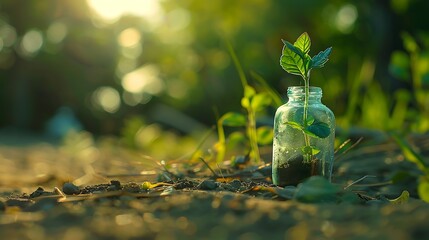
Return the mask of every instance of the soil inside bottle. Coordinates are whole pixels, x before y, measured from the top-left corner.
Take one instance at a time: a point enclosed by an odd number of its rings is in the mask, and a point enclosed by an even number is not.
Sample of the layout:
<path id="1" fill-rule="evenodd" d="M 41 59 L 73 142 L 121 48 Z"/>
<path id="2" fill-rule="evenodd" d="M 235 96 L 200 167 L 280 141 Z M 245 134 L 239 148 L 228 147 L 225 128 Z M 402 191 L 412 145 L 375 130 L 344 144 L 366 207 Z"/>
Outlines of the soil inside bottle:
<path id="1" fill-rule="evenodd" d="M 277 181 L 279 186 L 296 185 L 302 182 L 306 179 L 310 177 L 315 175 L 319 175 L 319 159 L 314 159 L 310 162 L 304 162 L 303 156 L 299 156 L 289 160 L 287 164 L 280 166 L 273 171 L 276 171 Z"/>

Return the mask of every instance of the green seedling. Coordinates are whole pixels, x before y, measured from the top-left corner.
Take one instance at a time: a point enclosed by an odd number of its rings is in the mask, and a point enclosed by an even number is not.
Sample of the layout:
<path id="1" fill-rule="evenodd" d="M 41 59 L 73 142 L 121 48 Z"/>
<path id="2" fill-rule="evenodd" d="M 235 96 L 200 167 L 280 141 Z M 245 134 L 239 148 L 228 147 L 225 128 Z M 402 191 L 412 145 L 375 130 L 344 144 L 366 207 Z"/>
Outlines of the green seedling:
<path id="1" fill-rule="evenodd" d="M 417 190 L 420 198 L 424 201 L 429 203 L 429 165 L 422 155 L 415 151 L 408 141 L 399 135 L 391 132 L 393 138 L 401 149 L 405 159 L 415 164 L 417 168 L 422 172 L 418 177 L 418 183 Z"/>
<path id="2" fill-rule="evenodd" d="M 234 127 L 245 127 L 246 134 L 250 147 L 250 157 L 253 163 L 258 164 L 263 163 L 259 150 L 259 145 L 266 145 L 272 143 L 273 134 L 272 127 L 266 126 L 256 127 L 256 114 L 264 110 L 271 105 L 278 106 L 281 101 L 277 93 L 269 87 L 261 77 L 255 73 L 251 74 L 262 86 L 263 91 L 257 92 L 255 88 L 248 83 L 247 78 L 232 46 L 228 43 L 228 49 L 234 64 L 238 72 L 241 83 L 244 91 L 244 95 L 241 100 L 241 106 L 245 109 L 247 114 L 245 114 L 234 112 L 227 112 L 218 119 L 217 126 L 219 139 L 218 146 L 217 163 L 224 160 L 226 149 L 226 139 L 223 126 Z"/>
<path id="3" fill-rule="evenodd" d="M 286 124 L 295 129 L 299 130 L 303 133 L 305 144 L 301 149 L 304 157 L 304 161 L 311 161 L 314 155 L 321 151 L 310 144 L 310 137 L 317 138 L 325 138 L 330 135 L 331 129 L 327 123 L 316 121 L 314 116 L 309 115 L 308 111 L 309 99 L 310 77 L 311 70 L 317 68 L 322 68 L 329 59 L 329 55 L 331 54 L 332 48 L 330 47 L 325 50 L 320 52 L 312 58 L 309 54 L 311 43 L 309 35 L 305 32 L 300 35 L 293 45 L 289 41 L 282 40 L 284 44 L 280 61 L 281 67 L 287 72 L 291 74 L 301 76 L 304 81 L 305 96 L 304 101 L 304 107 L 302 120 L 298 121 L 287 121 Z"/>

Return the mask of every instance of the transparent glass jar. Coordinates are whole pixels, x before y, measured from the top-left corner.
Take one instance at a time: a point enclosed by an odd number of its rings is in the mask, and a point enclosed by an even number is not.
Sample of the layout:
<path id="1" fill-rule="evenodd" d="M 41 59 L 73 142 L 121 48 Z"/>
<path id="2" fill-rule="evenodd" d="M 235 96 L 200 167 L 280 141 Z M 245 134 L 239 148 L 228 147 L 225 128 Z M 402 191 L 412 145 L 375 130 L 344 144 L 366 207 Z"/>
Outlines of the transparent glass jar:
<path id="1" fill-rule="evenodd" d="M 272 173 L 273 183 L 279 186 L 296 185 L 312 175 L 320 175 L 326 177 L 330 182 L 331 178 L 334 158 L 335 120 L 333 112 L 321 102 L 322 94 L 321 88 L 317 87 L 309 87 L 309 91 L 307 107 L 305 105 L 305 88 L 301 86 L 288 87 L 288 102 L 277 109 L 274 121 L 273 156 L 272 169 Z"/>

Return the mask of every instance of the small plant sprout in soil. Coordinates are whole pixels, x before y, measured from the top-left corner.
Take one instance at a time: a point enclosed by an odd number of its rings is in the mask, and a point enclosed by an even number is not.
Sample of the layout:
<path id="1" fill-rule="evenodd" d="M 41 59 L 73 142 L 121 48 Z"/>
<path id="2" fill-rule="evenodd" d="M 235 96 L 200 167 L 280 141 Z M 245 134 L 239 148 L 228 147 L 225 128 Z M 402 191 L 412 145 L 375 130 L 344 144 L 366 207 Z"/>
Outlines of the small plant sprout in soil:
<path id="1" fill-rule="evenodd" d="M 304 155 L 305 161 L 310 161 L 313 155 L 318 153 L 320 150 L 310 145 L 309 137 L 325 138 L 329 136 L 330 130 L 328 124 L 321 122 L 315 122 L 314 116 L 308 115 L 308 109 L 310 73 L 313 68 L 322 68 L 327 61 L 332 49 L 331 47 L 321 52 L 312 58 L 308 54 L 310 50 L 311 40 L 307 33 L 305 31 L 297 40 L 293 45 L 287 41 L 283 40 L 284 45 L 280 62 L 280 64 L 284 70 L 291 74 L 298 75 L 302 77 L 304 81 L 305 96 L 304 105 L 303 122 L 299 122 L 289 121 L 285 123 L 290 126 L 303 132 L 305 140 L 305 145 L 302 149 Z"/>
<path id="2" fill-rule="evenodd" d="M 296 184 L 313 175 L 322 175 L 330 179 L 332 168 L 335 119 L 332 112 L 325 106 L 320 101 L 322 94 L 321 89 L 316 87 L 310 87 L 310 74 L 312 69 L 323 67 L 332 51 L 330 47 L 311 58 L 309 54 L 311 43 L 309 35 L 305 32 L 299 36 L 294 45 L 287 41 L 283 40 L 284 45 L 280 62 L 281 67 L 288 73 L 301 76 L 304 81 L 304 87 L 289 87 L 288 92 L 289 102 L 278 109 L 276 114 L 274 126 L 273 159 L 273 182 L 280 185 L 291 184 Z M 293 178 L 286 181 L 279 180 L 282 178 Z"/>

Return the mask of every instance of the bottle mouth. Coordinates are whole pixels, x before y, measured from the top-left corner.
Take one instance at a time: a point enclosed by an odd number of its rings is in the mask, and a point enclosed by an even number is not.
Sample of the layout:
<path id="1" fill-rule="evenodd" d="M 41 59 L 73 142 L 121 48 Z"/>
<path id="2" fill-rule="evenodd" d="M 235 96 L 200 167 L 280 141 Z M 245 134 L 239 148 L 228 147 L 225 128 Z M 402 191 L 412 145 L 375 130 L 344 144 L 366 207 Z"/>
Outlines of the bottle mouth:
<path id="1" fill-rule="evenodd" d="M 292 87 L 288 87 L 287 94 L 290 95 L 300 95 L 305 94 L 305 87 L 303 86 L 290 86 Z M 317 95 L 322 95 L 322 89 L 319 87 L 310 86 L 309 89 L 309 94 L 312 95 L 316 96 Z"/>

